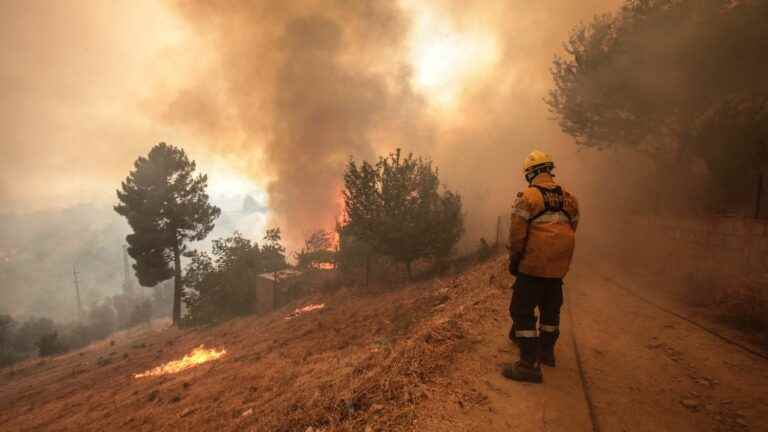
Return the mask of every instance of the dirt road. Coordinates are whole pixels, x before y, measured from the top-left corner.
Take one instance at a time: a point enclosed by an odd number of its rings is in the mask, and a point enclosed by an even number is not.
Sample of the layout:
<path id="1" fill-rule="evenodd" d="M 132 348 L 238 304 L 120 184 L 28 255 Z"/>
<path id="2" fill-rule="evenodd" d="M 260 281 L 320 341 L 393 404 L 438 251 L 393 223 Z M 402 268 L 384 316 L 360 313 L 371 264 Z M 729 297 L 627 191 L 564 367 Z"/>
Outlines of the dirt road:
<path id="1" fill-rule="evenodd" d="M 596 268 L 591 272 L 582 267 L 571 278 L 570 306 L 576 318 L 576 329 L 584 354 L 584 364 L 593 393 L 596 414 L 602 431 L 742 431 L 768 431 L 768 361 L 727 343 L 696 326 L 666 312 L 626 291 L 630 282 Z M 631 289 L 666 309 L 687 315 L 686 307 L 656 294 L 655 287 L 634 285 Z M 713 322 L 704 325 L 719 330 Z"/>
<path id="2" fill-rule="evenodd" d="M 483 403 L 468 409 L 442 401 L 423 413 L 436 416 L 434 421 L 426 421 L 429 430 L 526 431 L 768 431 L 768 361 L 727 343 L 698 327 L 670 314 L 626 291 L 628 282 L 606 272 L 599 264 L 582 262 L 566 280 L 566 305 L 561 326 L 562 336 L 557 348 L 558 365 L 556 369 L 544 368 L 545 383 L 541 385 L 512 383 L 499 376 L 500 365 L 515 358 L 515 352 L 505 339 L 508 323 L 506 311 L 509 291 L 503 289 L 507 282 L 501 283 L 492 307 L 477 328 L 479 338 L 485 341 L 476 350 L 459 358 L 456 369 L 456 385 L 480 389 L 485 397 Z M 668 309 L 685 313 L 685 307 L 656 295 L 652 300 Z M 586 379 L 583 387 L 576 359 L 576 345 L 581 356 L 582 370 Z M 656 286 L 631 286 L 634 292 L 657 292 Z"/>

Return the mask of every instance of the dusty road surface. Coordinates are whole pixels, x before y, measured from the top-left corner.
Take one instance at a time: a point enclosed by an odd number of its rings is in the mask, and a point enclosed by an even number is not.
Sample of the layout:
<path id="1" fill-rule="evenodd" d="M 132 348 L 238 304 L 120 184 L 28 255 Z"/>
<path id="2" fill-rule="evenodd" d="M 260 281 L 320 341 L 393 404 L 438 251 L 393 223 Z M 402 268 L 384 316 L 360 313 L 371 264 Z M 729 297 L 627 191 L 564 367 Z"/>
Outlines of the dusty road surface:
<path id="1" fill-rule="evenodd" d="M 597 266 L 580 266 L 571 277 L 570 307 L 575 317 L 575 327 L 583 356 L 583 361 L 594 402 L 596 416 L 602 431 L 768 431 L 768 359 L 761 357 L 766 354 L 729 330 L 711 322 L 697 322 L 715 333 L 728 335 L 734 342 L 756 351 L 756 355 L 725 341 L 696 325 L 669 312 L 688 317 L 696 315 L 684 306 L 666 298 L 654 287 L 635 284 Z"/>
<path id="2" fill-rule="evenodd" d="M 484 343 L 458 359 L 455 378 L 458 386 L 478 387 L 485 396 L 484 404 L 466 410 L 443 403 L 421 414 L 435 417 L 429 430 L 526 431 L 768 431 L 768 360 L 728 343 L 706 331 L 653 305 L 682 314 L 688 312 L 684 306 L 655 293 L 657 287 L 635 285 L 630 288 L 598 263 L 584 260 L 569 276 L 566 283 L 566 305 L 562 312 L 561 337 L 557 348 L 558 365 L 556 369 L 544 368 L 545 383 L 541 385 L 512 383 L 499 376 L 500 364 L 514 356 L 514 350 L 506 341 L 507 317 L 505 297 L 488 310 L 477 327 Z M 705 321 L 706 327 L 725 334 L 761 354 L 760 348 L 752 346 L 729 330 Z M 576 357 L 576 349 L 580 352 L 581 372 Z M 636 294 L 650 293 L 640 299 Z"/>
<path id="3" fill-rule="evenodd" d="M 515 361 L 516 351 L 505 338 L 510 324 L 507 311 L 512 279 L 505 271 L 505 259 L 500 257 L 458 272 L 380 293 L 336 292 L 308 299 L 262 317 L 245 317 L 215 327 L 190 330 L 136 330 L 69 354 L 43 360 L 33 359 L 0 371 L 0 431 L 136 431 L 439 431 L 768 431 L 768 360 L 749 353 L 654 305 L 685 313 L 685 307 L 652 295 L 652 287 L 620 278 L 599 262 L 581 258 L 566 282 L 566 306 L 563 310 L 557 369 L 544 368 L 544 385 L 514 383 L 499 376 L 502 363 Z M 186 355 L 199 344 L 228 350 L 222 359 L 176 374 L 136 379 L 133 375 Z M 307 303 L 324 303 L 327 307 L 286 320 L 292 309 Z M 653 304 L 627 292 L 650 294 Z"/>

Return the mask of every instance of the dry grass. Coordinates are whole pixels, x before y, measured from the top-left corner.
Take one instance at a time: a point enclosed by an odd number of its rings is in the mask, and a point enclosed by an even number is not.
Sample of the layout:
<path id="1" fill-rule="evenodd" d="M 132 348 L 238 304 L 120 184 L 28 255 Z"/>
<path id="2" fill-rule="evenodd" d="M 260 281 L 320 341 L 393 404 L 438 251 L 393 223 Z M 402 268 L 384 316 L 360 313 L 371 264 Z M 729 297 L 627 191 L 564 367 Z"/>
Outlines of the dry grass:
<path id="1" fill-rule="evenodd" d="M 411 430 L 420 405 L 442 390 L 456 355 L 472 346 L 473 339 L 466 323 L 478 318 L 472 307 L 488 296 L 487 281 L 504 267 L 496 260 L 470 268 L 465 274 L 417 282 L 394 291 L 372 294 L 343 290 L 306 299 L 302 303 L 325 303 L 327 308 L 287 320 L 283 318 L 298 304 L 289 305 L 267 316 L 237 319 L 215 327 L 189 330 L 147 330 L 117 336 L 114 346 L 104 343 L 44 361 L 31 360 L 0 371 L 0 424 L 3 430 L 201 430 L 305 431 L 311 427 L 314 431 Z M 223 359 L 174 375 L 135 380 L 131 375 L 182 357 L 200 344 L 229 351 Z"/>

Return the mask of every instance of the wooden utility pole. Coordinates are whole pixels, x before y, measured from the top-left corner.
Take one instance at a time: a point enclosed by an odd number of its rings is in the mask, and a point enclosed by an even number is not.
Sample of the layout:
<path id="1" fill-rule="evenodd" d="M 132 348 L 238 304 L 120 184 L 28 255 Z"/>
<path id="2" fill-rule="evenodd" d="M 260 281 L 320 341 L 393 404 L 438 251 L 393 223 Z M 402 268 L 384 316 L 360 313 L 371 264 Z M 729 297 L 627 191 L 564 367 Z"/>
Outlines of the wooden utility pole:
<path id="1" fill-rule="evenodd" d="M 75 288 L 76 294 L 77 308 L 78 322 L 82 322 L 82 307 L 79 286 L 78 273 L 76 269 L 76 265 L 73 264 L 73 280 Z"/>

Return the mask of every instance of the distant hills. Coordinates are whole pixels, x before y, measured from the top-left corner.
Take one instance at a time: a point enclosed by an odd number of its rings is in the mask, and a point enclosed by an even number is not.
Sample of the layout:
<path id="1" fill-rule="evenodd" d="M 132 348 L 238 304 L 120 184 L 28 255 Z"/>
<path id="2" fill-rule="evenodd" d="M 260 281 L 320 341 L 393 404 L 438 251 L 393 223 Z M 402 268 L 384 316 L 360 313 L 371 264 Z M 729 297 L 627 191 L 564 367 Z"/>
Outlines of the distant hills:
<path id="1" fill-rule="evenodd" d="M 64 209 L 54 209 L 23 214 L 0 214 L 0 307 L 0 313 L 10 313 L 15 316 L 43 316 L 62 321 L 73 320 L 76 311 L 73 282 L 73 264 L 78 270 L 84 306 L 121 292 L 123 281 L 122 245 L 130 229 L 126 222 L 107 205 L 88 204 Z M 222 208 L 222 214 L 210 236 L 195 247 L 208 249 L 212 239 L 229 235 L 236 230 L 253 239 L 260 240 L 266 223 L 267 207 L 250 195 L 234 195 L 225 197 L 213 197 L 214 202 Z"/>

